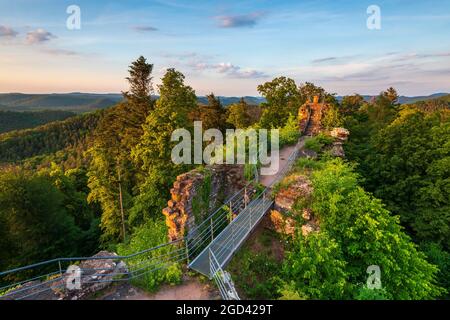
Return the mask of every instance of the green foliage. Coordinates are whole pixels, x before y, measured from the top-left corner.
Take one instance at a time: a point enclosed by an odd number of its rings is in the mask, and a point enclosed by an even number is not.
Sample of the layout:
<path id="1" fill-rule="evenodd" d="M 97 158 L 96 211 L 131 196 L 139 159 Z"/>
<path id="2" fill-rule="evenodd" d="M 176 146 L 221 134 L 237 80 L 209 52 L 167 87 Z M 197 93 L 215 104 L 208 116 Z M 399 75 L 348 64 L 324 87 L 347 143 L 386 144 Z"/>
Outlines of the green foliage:
<path id="1" fill-rule="evenodd" d="M 364 285 L 360 287 L 355 298 L 357 300 L 388 300 L 388 295 L 385 289 L 381 288 L 382 289 L 371 289 Z"/>
<path id="2" fill-rule="evenodd" d="M 263 103 L 263 113 L 260 122 L 260 127 L 265 129 L 274 128 L 280 128 L 284 126 L 291 114 L 296 115 L 299 107 L 301 105 L 300 94 L 297 88 L 296 82 L 292 79 L 284 77 L 279 77 L 258 86 L 258 91 L 265 97 L 267 102 Z"/>
<path id="3" fill-rule="evenodd" d="M 277 299 L 282 300 L 305 300 L 307 299 L 303 296 L 296 290 L 294 281 L 290 283 L 285 283 L 279 290 L 280 297 Z"/>
<path id="4" fill-rule="evenodd" d="M 170 186 L 178 174 L 185 172 L 188 167 L 182 164 L 174 164 L 171 159 L 171 152 L 176 143 L 171 140 L 172 131 L 181 128 L 192 130 L 192 123 L 189 119 L 189 114 L 196 106 L 196 98 L 194 90 L 190 86 L 184 85 L 184 75 L 173 69 L 168 69 L 162 80 L 163 84 L 159 85 L 160 97 L 157 101 L 154 108 L 147 117 L 143 129 L 143 133 L 138 143 L 132 150 L 133 163 L 141 171 L 139 188 L 139 195 L 132 210 L 135 221 L 144 221 L 143 217 L 149 213 L 159 214 L 164 206 L 164 200 L 168 198 Z"/>
<path id="5" fill-rule="evenodd" d="M 304 102 L 308 101 L 312 101 L 313 97 L 316 96 L 323 99 L 327 94 L 323 88 L 319 86 L 317 86 L 310 82 L 304 82 L 306 83 L 302 83 L 299 87 L 299 92 Z"/>
<path id="6" fill-rule="evenodd" d="M 63 121 L 49 123 L 37 128 L 10 132 L 0 134 L 0 162 L 17 162 L 35 156 L 44 155 L 48 155 L 69 147 L 76 148 L 86 148 L 92 132 L 96 127 L 103 111 L 86 114 L 70 118 Z"/>
<path id="7" fill-rule="evenodd" d="M 330 105 L 325 111 L 322 117 L 321 122 L 322 125 L 325 129 L 330 130 L 335 127 L 341 127 L 343 123 L 343 121 L 337 107 L 333 105 Z"/>
<path id="8" fill-rule="evenodd" d="M 144 181 L 141 186 L 140 191 L 145 190 L 146 194 L 142 191 L 137 198 L 133 199 L 136 194 L 136 185 L 141 182 L 143 173 L 141 168 L 135 164 L 131 154 L 139 142 L 144 133 L 143 125 L 149 113 L 154 109 L 154 104 L 151 98 L 152 88 L 152 80 L 151 73 L 154 66 L 147 63 L 145 59 L 141 56 L 129 66 L 129 75 L 130 91 L 124 93 L 125 102 L 119 104 L 107 112 L 100 123 L 96 131 L 94 145 L 88 150 L 92 159 L 88 172 L 90 192 L 88 199 L 90 203 L 99 203 L 102 209 L 101 225 L 103 233 L 102 238 L 104 242 L 115 242 L 125 239 L 129 225 L 127 221 L 131 211 L 133 217 L 132 222 L 142 223 L 143 219 L 143 199 L 148 200 L 154 186 L 150 186 Z M 149 203 L 148 207 L 157 201 Z"/>
<path id="9" fill-rule="evenodd" d="M 163 257 L 178 248 L 172 246 L 167 246 L 160 249 L 150 251 L 136 256 L 126 261 L 131 270 L 136 270 L 136 273 L 142 275 L 132 280 L 133 284 L 151 292 L 156 291 L 161 284 L 177 284 L 181 282 L 182 273 L 181 264 L 174 262 L 168 264 L 168 268 L 164 268 L 151 272 L 145 272 L 153 269 L 157 266 L 169 263 Z M 144 224 L 134 230 L 133 234 L 128 243 L 119 244 L 117 248 L 118 255 L 130 255 L 167 242 L 167 228 L 162 218 L 155 220 L 149 220 Z"/>
<path id="10" fill-rule="evenodd" d="M 203 130 L 211 129 L 217 129 L 224 132 L 226 128 L 226 111 L 222 105 L 219 98 L 218 98 L 212 93 L 206 96 L 208 101 L 208 105 L 200 105 L 196 106 L 194 110 L 190 112 L 189 116 L 192 121 L 202 121 L 202 126 Z"/>
<path id="11" fill-rule="evenodd" d="M 424 256 L 416 247 L 402 230 L 399 224 L 398 217 L 391 216 L 389 211 L 385 209 L 379 200 L 373 197 L 358 186 L 358 176 L 351 166 L 344 164 L 339 158 L 327 162 L 323 170 L 315 171 L 312 176 L 314 189 L 312 210 L 317 214 L 322 232 L 324 231 L 339 244 L 343 257 L 347 264 L 346 270 L 353 281 L 364 282 L 366 276 L 365 271 L 369 265 L 379 265 L 382 271 L 382 285 L 393 299 L 429 299 L 440 295 L 441 289 L 435 285 L 436 281 L 437 268 L 426 261 Z"/>
<path id="12" fill-rule="evenodd" d="M 233 277 L 236 286 L 246 299 L 277 299 L 280 295 L 278 288 L 280 283 L 278 275 L 280 270 L 280 262 L 275 258 L 272 246 L 272 241 L 279 241 L 276 237 L 276 235 L 268 230 L 265 230 L 257 239 L 251 240 L 238 252 L 231 262 L 228 268 Z M 257 246 L 258 250 L 253 249 Z"/>
<path id="13" fill-rule="evenodd" d="M 286 124 L 280 130 L 279 136 L 280 142 L 280 147 L 282 147 L 286 145 L 289 145 L 296 144 L 301 134 L 300 133 L 299 125 L 296 116 L 292 113 L 287 120 Z"/>
<path id="14" fill-rule="evenodd" d="M 251 125 L 251 118 L 249 112 L 249 106 L 242 97 L 240 102 L 228 106 L 227 111 L 227 117 L 226 122 L 230 124 L 237 129 L 245 129 Z"/>
<path id="15" fill-rule="evenodd" d="M 58 111 L 44 110 L 46 111 L 24 112 L 4 111 L 0 111 L 0 134 L 5 132 L 30 128 L 33 128 L 51 122 L 57 121 L 61 121 L 74 116 L 76 113 L 65 111 Z"/>
<path id="16" fill-rule="evenodd" d="M 299 169 L 306 169 L 308 170 L 319 169 L 323 167 L 323 163 L 309 158 L 306 158 L 302 157 L 297 160 L 295 164 L 295 168 L 298 170 Z"/>
<path id="17" fill-rule="evenodd" d="M 295 283 L 292 288 L 298 295 L 310 299 L 341 299 L 346 296 L 349 289 L 348 279 L 348 272 L 346 269 L 346 262 L 341 252 L 339 244 L 325 232 L 310 234 L 306 239 L 300 235 L 295 241 L 293 245 L 293 250 L 289 252 L 283 265 L 283 276 L 289 282 Z"/>
<path id="18" fill-rule="evenodd" d="M 333 138 L 322 133 L 319 133 L 317 136 L 310 138 L 305 141 L 305 148 L 316 152 L 320 152 L 324 146 L 329 145 L 335 140 Z"/>
<path id="19" fill-rule="evenodd" d="M 391 123 L 382 128 L 370 137 L 363 131 L 355 131 L 359 137 L 350 139 L 348 156 L 360 162 L 359 171 L 364 175 L 366 188 L 387 203 L 389 209 L 400 216 L 403 223 L 418 241 L 431 241 L 442 243 L 448 250 L 450 235 L 450 182 L 449 178 L 450 156 L 450 123 L 439 111 L 427 113 L 412 107 L 405 107 Z"/>
<path id="20" fill-rule="evenodd" d="M 0 223 L 0 270 L 4 270 L 25 265 L 60 256 L 71 256 L 89 253 L 94 248 L 86 248 L 86 243 L 79 243 L 85 234 L 80 227 L 85 227 L 86 232 L 90 232 L 90 225 L 84 225 L 84 219 L 80 218 L 78 227 L 75 222 L 74 212 L 70 212 L 66 202 L 68 197 L 77 196 L 73 190 L 64 190 L 58 187 L 58 183 L 46 175 L 38 175 L 18 169 L 0 171 Z"/>
<path id="21" fill-rule="evenodd" d="M 446 290 L 443 292 L 441 298 L 450 299 L 450 253 L 444 250 L 440 245 L 436 243 L 431 242 L 429 243 L 422 243 L 420 247 L 421 249 L 426 255 L 429 262 L 437 266 L 439 270 L 437 277 L 439 285 Z"/>
<path id="22" fill-rule="evenodd" d="M 364 103 L 364 99 L 361 95 L 357 94 L 350 96 L 344 96 L 341 103 L 340 110 L 342 114 L 347 115 L 353 114 L 357 112 L 361 107 Z"/>
<path id="23" fill-rule="evenodd" d="M 200 224 L 207 215 L 208 215 L 210 207 L 211 183 L 211 173 L 212 172 L 208 171 L 204 173 L 204 179 L 201 185 L 198 189 L 198 193 L 192 200 L 192 210 L 195 218 L 196 224 Z"/>

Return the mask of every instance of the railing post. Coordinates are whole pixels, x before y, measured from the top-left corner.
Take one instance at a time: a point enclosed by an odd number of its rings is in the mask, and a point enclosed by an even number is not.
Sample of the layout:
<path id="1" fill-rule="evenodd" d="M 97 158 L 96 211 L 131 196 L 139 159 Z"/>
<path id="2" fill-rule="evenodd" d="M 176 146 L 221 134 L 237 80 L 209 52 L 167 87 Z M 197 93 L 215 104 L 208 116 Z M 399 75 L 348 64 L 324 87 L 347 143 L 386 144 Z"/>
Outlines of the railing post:
<path id="1" fill-rule="evenodd" d="M 185 249 L 186 253 L 187 265 L 189 265 L 189 251 L 188 244 L 188 240 L 189 239 L 185 238 Z"/>
<path id="2" fill-rule="evenodd" d="M 232 250 L 234 253 L 235 247 L 235 240 L 234 229 L 234 225 L 232 222 L 231 226 L 232 238 Z"/>
<path id="3" fill-rule="evenodd" d="M 245 186 L 244 191 L 244 208 L 248 207 L 247 206 L 247 200 L 248 202 L 247 195 L 247 189 Z"/>
<path id="4" fill-rule="evenodd" d="M 61 278 L 62 276 L 62 271 L 61 262 L 62 261 L 58 260 L 59 270 Z"/>
<path id="5" fill-rule="evenodd" d="M 209 261 L 210 273 L 210 279 L 214 278 L 213 277 L 213 269 L 211 255 L 211 249 L 209 249 L 208 252 Z"/>
<path id="6" fill-rule="evenodd" d="M 250 206 L 249 209 L 249 226 L 250 224 L 249 228 L 249 231 L 251 231 L 252 227 L 252 206 Z"/>
<path id="7" fill-rule="evenodd" d="M 210 221 L 211 237 L 211 241 L 215 240 L 214 239 L 214 233 L 213 224 L 213 220 L 211 217 Z"/>

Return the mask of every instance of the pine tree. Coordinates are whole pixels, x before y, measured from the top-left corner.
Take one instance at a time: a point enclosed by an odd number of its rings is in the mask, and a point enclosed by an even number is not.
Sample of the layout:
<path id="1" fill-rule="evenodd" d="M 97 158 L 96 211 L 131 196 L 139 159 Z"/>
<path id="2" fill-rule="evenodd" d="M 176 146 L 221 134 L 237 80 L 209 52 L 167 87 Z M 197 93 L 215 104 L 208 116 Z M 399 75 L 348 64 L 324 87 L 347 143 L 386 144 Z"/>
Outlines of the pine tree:
<path id="1" fill-rule="evenodd" d="M 195 92 L 191 87 L 184 84 L 184 75 L 174 69 L 168 69 L 162 80 L 162 84 L 158 86 L 160 97 L 155 104 L 155 108 L 149 115 L 143 128 L 144 132 L 139 143 L 132 151 L 133 160 L 144 174 L 144 178 L 139 188 L 140 193 L 135 202 L 131 215 L 131 220 L 137 224 L 144 222 L 150 213 L 158 214 L 165 204 L 166 195 L 175 177 L 187 168 L 183 165 L 175 165 L 171 159 L 171 152 L 176 142 L 171 141 L 172 132 L 178 128 L 192 129 L 192 123 L 188 117 L 197 104 Z"/>

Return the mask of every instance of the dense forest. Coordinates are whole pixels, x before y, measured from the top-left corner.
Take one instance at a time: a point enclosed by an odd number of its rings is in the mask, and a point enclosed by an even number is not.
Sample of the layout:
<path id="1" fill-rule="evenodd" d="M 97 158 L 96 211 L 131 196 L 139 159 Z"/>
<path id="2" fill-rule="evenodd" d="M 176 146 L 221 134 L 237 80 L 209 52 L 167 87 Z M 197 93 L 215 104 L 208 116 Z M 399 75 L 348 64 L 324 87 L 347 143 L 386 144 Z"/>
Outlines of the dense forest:
<path id="1" fill-rule="evenodd" d="M 192 129 L 194 120 L 203 120 L 203 129 L 216 128 L 223 131 L 229 128 L 280 128 L 281 144 L 295 143 L 298 138 L 297 114 L 299 107 L 316 94 L 330 106 L 322 119 L 323 128 L 344 127 L 350 131 L 350 138 L 345 147 L 347 160 L 332 159 L 323 151 L 317 160 L 299 161 L 294 170 L 308 174 L 314 186 L 314 193 L 310 204 L 323 223 L 321 232 L 308 238 L 298 237 L 287 241 L 284 261 L 275 261 L 270 253 L 248 254 L 244 249 L 241 254 L 237 284 L 243 287 L 248 298 L 333 299 L 427 299 L 447 296 L 449 286 L 450 152 L 450 110 L 448 97 L 405 105 L 398 104 L 398 93 L 392 87 L 368 102 L 360 95 L 346 96 L 340 102 L 334 95 L 311 83 L 297 85 L 293 79 L 278 77 L 257 87 L 264 100 L 260 105 L 251 105 L 243 98 L 226 107 L 212 92 L 203 103 L 199 103 L 194 89 L 187 84 L 184 75 L 175 69 L 168 69 L 154 92 L 152 73 L 154 66 L 141 57 L 129 66 L 129 91 L 123 93 L 123 100 L 110 108 L 43 125 L 36 128 L 2 133 L 0 139 L 0 271 L 59 256 L 90 255 L 102 248 L 112 249 L 121 254 L 128 254 L 165 241 L 167 232 L 161 211 L 166 205 L 170 188 L 178 175 L 192 169 L 193 165 L 174 164 L 171 160 L 172 131 L 178 128 Z M 386 286 L 375 295 L 362 285 L 366 266 L 380 261 L 385 267 Z M 145 286 L 150 287 L 180 277 L 179 270 L 171 270 L 164 274 L 159 273 Z M 316 138 L 315 142 L 319 151 L 326 140 Z M 254 287 L 248 284 L 249 278 L 258 282 Z"/>
<path id="2" fill-rule="evenodd" d="M 75 115 L 74 113 L 65 111 L 53 111 L 45 110 L 47 111 L 29 112 L 22 112 L 4 111 L 0 111 L 0 134 L 6 132 L 15 130 L 19 130 L 29 128 L 33 128 L 47 123 L 66 119 Z"/>

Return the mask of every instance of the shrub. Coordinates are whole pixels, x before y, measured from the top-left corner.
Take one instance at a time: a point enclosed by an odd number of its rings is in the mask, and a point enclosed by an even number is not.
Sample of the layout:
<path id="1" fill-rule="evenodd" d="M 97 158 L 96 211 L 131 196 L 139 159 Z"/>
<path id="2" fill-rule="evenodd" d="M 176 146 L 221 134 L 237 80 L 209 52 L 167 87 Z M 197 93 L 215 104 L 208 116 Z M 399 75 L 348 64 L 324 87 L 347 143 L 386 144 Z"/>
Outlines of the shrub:
<path id="1" fill-rule="evenodd" d="M 280 139 L 280 147 L 287 145 L 291 145 L 297 143 L 300 136 L 301 135 L 300 130 L 297 119 L 294 115 L 290 115 L 284 127 L 281 128 L 279 137 Z"/>
<path id="2" fill-rule="evenodd" d="M 176 284 L 181 281 L 182 273 L 181 264 L 174 261 L 167 261 L 167 258 L 160 257 L 177 249 L 174 245 L 170 245 L 137 256 L 125 261 L 130 269 L 130 271 L 135 271 L 135 275 L 140 275 L 131 281 L 139 287 L 151 292 L 157 290 L 161 284 Z M 140 227 L 136 228 L 129 242 L 124 244 L 119 244 L 117 248 L 119 255 L 129 255 L 161 244 L 167 242 L 167 227 L 162 219 L 158 219 L 149 221 Z M 159 267 L 163 267 L 158 270 L 153 270 Z"/>
<path id="3" fill-rule="evenodd" d="M 334 140 L 333 138 L 322 133 L 319 133 L 318 135 L 314 137 L 307 140 L 306 140 L 305 144 L 305 148 L 316 152 L 320 152 L 323 147 L 327 145 L 330 145 Z"/>
<path id="4" fill-rule="evenodd" d="M 385 289 L 381 288 L 382 289 L 371 289 L 364 285 L 365 286 L 361 286 L 356 296 L 355 297 L 356 300 L 388 300 L 388 295 Z"/>

